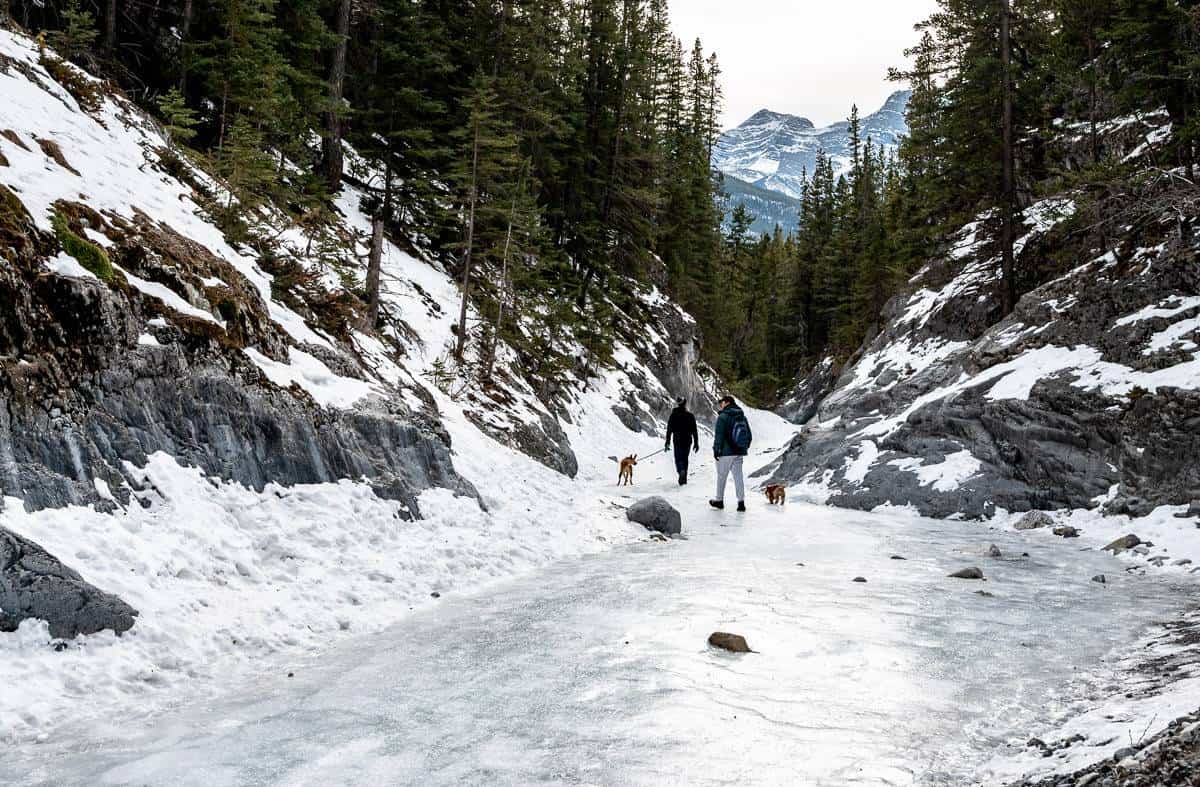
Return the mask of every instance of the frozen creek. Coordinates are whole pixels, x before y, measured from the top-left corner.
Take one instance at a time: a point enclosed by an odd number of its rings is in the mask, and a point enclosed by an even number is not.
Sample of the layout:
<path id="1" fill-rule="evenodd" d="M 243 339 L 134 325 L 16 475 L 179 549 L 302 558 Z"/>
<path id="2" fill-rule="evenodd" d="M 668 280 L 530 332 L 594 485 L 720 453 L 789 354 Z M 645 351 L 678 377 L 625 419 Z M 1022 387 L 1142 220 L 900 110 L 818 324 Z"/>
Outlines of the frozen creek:
<path id="1" fill-rule="evenodd" d="M 1128 576 L 1118 560 L 1072 543 L 989 529 L 983 524 L 919 519 L 905 512 L 861 513 L 793 502 L 778 510 L 752 494 L 749 514 L 708 511 L 710 470 L 702 469 L 682 491 L 662 479 L 670 460 L 644 462 L 629 498 L 664 493 L 683 511 L 686 540 L 641 543 L 570 560 L 474 595 L 448 596 L 380 634 L 352 639 L 304 663 L 283 664 L 250 685 L 230 686 L 223 698 L 142 719 L 89 724 L 51 744 L 13 748 L 0 756 L 0 784 L 136 785 L 529 784 L 754 784 L 869 785 L 990 783 L 977 768 L 995 754 L 1024 743 L 1033 730 L 1074 711 L 1117 679 L 1106 657 L 1129 647 L 1148 624 L 1184 607 L 1184 595 L 1162 578 Z M 757 653 L 734 655 L 708 649 L 705 638 L 716 629 L 743 633 Z M 949 579 L 947 573 L 972 564 L 984 568 L 986 583 Z M 607 480 L 594 506 L 629 502 Z M 1004 551 L 1001 560 L 982 556 L 990 542 Z M 1098 572 L 1110 576 L 1104 587 L 1089 580 Z"/>

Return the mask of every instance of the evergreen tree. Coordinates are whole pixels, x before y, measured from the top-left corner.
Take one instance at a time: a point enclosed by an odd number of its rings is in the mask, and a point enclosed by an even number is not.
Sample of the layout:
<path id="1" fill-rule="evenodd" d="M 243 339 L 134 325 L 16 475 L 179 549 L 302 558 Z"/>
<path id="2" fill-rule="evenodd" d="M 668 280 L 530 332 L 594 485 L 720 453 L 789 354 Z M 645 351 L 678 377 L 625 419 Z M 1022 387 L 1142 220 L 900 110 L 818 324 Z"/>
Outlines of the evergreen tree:
<path id="1" fill-rule="evenodd" d="M 79 0 L 67 0 L 62 12 L 62 25 L 60 29 L 50 31 L 46 36 L 47 43 L 69 60 L 80 62 L 90 59 L 98 35 L 94 16 L 81 8 Z"/>
<path id="2" fill-rule="evenodd" d="M 156 105 L 164 120 L 164 128 L 171 143 L 175 145 L 187 145 L 196 135 L 195 128 L 197 124 L 196 113 L 186 105 L 184 98 L 178 89 L 174 88 L 158 97 Z"/>

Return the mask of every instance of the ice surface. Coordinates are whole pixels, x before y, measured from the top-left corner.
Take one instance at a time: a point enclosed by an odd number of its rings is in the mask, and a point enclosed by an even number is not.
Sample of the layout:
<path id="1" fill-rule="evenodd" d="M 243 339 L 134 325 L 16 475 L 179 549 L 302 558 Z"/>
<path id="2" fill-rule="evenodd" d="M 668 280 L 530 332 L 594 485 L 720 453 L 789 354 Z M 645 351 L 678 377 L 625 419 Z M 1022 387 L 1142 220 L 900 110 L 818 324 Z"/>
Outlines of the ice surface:
<path id="1" fill-rule="evenodd" d="M 538 781 L 596 784 L 964 784 L 995 752 L 1020 751 L 1031 730 L 1088 707 L 1087 687 L 1112 678 L 1108 654 L 1132 643 L 1149 622 L 1184 606 L 1186 596 L 1162 577 L 1125 575 L 1119 559 L 1056 540 L 968 523 L 921 519 L 902 511 L 864 513 L 793 503 L 778 509 L 752 498 L 750 513 L 712 512 L 703 504 L 711 474 L 705 467 L 683 491 L 670 484 L 669 457 L 642 463 L 633 490 L 596 487 L 597 499 L 621 505 L 648 494 L 666 494 L 683 512 L 687 540 L 639 544 L 576 558 L 479 595 L 447 596 L 387 631 L 346 641 L 318 659 L 274 663 L 269 677 L 231 688 L 223 700 L 162 715 L 82 725 L 51 744 L 9 751 L 0 763 L 0 783 L 118 785 L 526 784 Z M 713 630 L 741 632 L 758 653 L 736 656 L 705 647 Z M 945 574 L 967 565 L 982 565 L 987 583 L 948 579 Z M 994 541 L 1006 558 L 985 559 L 982 549 Z M 1096 572 L 1110 575 L 1104 587 L 1089 580 Z"/>

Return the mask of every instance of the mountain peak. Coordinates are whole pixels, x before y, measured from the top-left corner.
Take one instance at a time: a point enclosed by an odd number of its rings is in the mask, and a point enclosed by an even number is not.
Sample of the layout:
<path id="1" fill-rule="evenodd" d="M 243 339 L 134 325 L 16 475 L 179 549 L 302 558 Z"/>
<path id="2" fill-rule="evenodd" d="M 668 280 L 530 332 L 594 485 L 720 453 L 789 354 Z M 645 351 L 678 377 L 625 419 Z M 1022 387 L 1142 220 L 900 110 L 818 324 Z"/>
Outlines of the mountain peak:
<path id="1" fill-rule="evenodd" d="M 793 229 L 797 220 L 795 209 L 780 198 L 799 198 L 809 173 L 814 171 L 818 154 L 822 151 L 831 157 L 835 175 L 844 174 L 852 163 L 848 123 L 844 119 L 818 129 L 809 119 L 764 108 L 755 113 L 738 127 L 724 132 L 713 149 L 712 162 L 714 168 L 741 183 L 731 190 L 730 204 L 746 204 L 753 214 Z M 908 131 L 905 112 L 912 91 L 897 90 L 888 97 L 881 108 L 870 114 L 860 115 L 860 139 L 872 139 L 873 147 L 894 151 Z"/>
<path id="2" fill-rule="evenodd" d="M 904 89 L 895 91 L 888 97 L 879 111 L 893 111 L 904 112 L 912 95 L 912 90 L 908 89 Z"/>
<path id="3" fill-rule="evenodd" d="M 741 124 L 738 128 L 745 128 L 763 125 L 774 122 L 782 122 L 792 121 L 798 123 L 801 127 L 813 129 L 814 125 L 809 119 L 784 113 L 779 113 L 766 108 L 762 108 Z"/>

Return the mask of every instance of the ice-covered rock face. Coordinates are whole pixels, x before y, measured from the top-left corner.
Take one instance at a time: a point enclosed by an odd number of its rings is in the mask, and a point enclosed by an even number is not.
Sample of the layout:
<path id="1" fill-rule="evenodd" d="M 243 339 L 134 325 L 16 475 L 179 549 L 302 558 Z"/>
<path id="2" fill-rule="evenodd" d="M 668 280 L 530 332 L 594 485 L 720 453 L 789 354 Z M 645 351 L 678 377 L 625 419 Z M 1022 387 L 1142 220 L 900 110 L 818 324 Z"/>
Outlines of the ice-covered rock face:
<path id="1" fill-rule="evenodd" d="M 832 157 L 836 175 L 849 170 L 851 158 L 848 122 L 842 121 L 819 129 L 808 119 L 762 109 L 738 127 L 722 134 L 713 150 L 712 167 L 747 184 L 795 198 L 800 196 L 805 173 L 810 177 L 814 169 L 818 151 L 823 150 Z M 899 91 L 892 94 L 878 111 L 861 118 L 860 138 L 864 141 L 869 137 L 875 145 L 893 151 L 908 130 L 904 114 L 911 91 Z M 747 205 L 753 214 L 756 205 Z M 735 194 L 735 201 L 742 198 Z"/>

